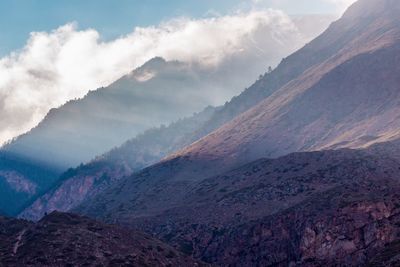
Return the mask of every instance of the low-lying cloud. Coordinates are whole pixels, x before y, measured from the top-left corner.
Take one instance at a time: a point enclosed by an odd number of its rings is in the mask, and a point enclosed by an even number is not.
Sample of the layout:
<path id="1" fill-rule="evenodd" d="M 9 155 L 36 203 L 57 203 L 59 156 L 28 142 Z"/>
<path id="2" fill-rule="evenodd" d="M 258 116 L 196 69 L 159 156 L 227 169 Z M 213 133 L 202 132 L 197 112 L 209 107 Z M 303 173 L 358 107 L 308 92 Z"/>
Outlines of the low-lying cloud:
<path id="1" fill-rule="evenodd" d="M 312 37 L 308 32 L 306 37 L 291 19 L 282 12 L 274 10 L 262 10 L 204 19 L 177 18 L 152 27 L 135 28 L 132 33 L 114 40 L 106 42 L 102 41 L 99 33 L 93 29 L 79 30 L 75 23 L 67 24 L 51 32 L 32 32 L 24 48 L 0 59 L 0 144 L 5 141 L 34 127 L 46 114 L 51 108 L 59 106 L 71 99 L 83 97 L 87 92 L 108 84 L 154 57 L 161 56 L 168 60 L 177 60 L 197 63 L 209 68 L 217 68 L 224 65 L 234 56 L 239 55 L 244 60 L 243 64 L 252 64 L 251 60 L 257 60 L 266 66 L 276 64 L 278 59 L 299 48 Z M 315 29 L 315 36 L 325 26 L 318 24 Z"/>

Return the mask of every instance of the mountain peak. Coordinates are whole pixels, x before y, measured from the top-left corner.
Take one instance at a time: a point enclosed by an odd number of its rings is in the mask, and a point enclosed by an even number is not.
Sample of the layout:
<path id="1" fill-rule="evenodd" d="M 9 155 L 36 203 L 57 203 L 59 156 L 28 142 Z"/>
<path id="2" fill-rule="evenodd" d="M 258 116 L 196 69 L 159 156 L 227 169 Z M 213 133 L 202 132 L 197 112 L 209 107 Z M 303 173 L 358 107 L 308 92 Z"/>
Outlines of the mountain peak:
<path id="1" fill-rule="evenodd" d="M 142 67 L 148 67 L 153 66 L 162 65 L 168 62 L 162 57 L 155 57 L 151 59 L 145 63 Z"/>
<path id="2" fill-rule="evenodd" d="M 373 17 L 377 16 L 381 17 L 386 14 L 386 15 L 390 14 L 392 19 L 399 17 L 400 11 L 400 2 L 396 0 L 359 0 L 349 7 L 347 11 L 344 14 L 343 18 L 353 18 L 351 19 L 360 18 L 365 18 L 373 16 Z"/>

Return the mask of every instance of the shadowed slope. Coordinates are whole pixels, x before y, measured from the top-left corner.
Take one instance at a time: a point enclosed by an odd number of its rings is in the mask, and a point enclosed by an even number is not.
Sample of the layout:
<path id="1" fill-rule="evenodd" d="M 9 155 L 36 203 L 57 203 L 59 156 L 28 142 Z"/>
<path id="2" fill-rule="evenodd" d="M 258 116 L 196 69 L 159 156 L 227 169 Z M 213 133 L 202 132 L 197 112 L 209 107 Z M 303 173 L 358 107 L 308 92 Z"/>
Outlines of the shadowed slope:
<path id="1" fill-rule="evenodd" d="M 87 218 L 70 214 L 58 213 L 52 213 L 35 224 L 20 220 L 0 218 L 0 263 L 9 266 L 93 266 L 97 265 L 108 266 L 204 266 L 199 262 L 195 261 L 183 255 L 172 248 L 155 239 L 141 233 L 129 231 L 115 226 L 111 226 L 96 222 Z"/>
<path id="2" fill-rule="evenodd" d="M 136 177 L 135 183 L 121 183 L 119 187 L 102 195 L 78 209 L 78 211 L 108 222 L 114 222 L 150 233 L 199 259 L 222 266 L 286 266 L 291 262 L 297 266 L 313 266 L 343 264 L 347 266 L 360 266 L 370 260 L 386 245 L 400 238 L 400 194 L 400 177 L 398 173 L 400 168 L 400 141 L 376 145 L 364 150 L 354 150 L 346 149 L 334 151 L 310 152 L 295 153 L 278 159 L 263 159 L 189 186 L 183 182 L 173 184 L 169 181 L 161 181 L 156 185 L 149 176 Z M 162 201 L 167 202 L 170 206 L 162 211 L 159 206 Z M 147 191 L 138 193 L 146 185 Z M 129 191 L 131 195 L 127 195 L 125 190 Z M 154 202 L 148 200 L 151 196 Z M 115 190 L 120 190 L 118 195 Z"/>

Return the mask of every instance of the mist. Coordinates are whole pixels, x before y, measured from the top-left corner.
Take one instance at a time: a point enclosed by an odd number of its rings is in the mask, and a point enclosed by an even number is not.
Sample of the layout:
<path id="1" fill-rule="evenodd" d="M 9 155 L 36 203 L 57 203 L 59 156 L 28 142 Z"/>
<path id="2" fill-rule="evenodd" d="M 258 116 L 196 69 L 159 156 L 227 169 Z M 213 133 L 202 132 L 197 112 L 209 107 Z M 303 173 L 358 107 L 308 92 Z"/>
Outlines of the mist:
<path id="1" fill-rule="evenodd" d="M 89 91 L 108 85 L 154 57 L 160 56 L 167 60 L 175 60 L 200 66 L 205 70 L 221 73 L 220 80 L 225 82 L 227 86 L 214 87 L 213 93 L 206 95 L 201 93 L 197 94 L 202 104 L 219 105 L 242 90 L 244 85 L 249 84 L 270 66 L 274 66 L 285 56 L 299 48 L 322 31 L 332 18 L 326 18 L 323 23 L 315 23 L 313 28 L 303 32 L 299 21 L 295 21 L 281 11 L 265 9 L 201 19 L 179 18 L 164 22 L 156 26 L 135 29 L 128 35 L 106 42 L 102 41 L 101 34 L 94 29 L 80 29 L 75 22 L 60 27 L 51 32 L 32 32 L 24 48 L 0 59 L 0 144 L 29 130 L 40 122 L 51 108 L 58 107 L 69 100 L 83 97 Z M 237 75 L 241 76 L 241 83 L 231 87 Z"/>

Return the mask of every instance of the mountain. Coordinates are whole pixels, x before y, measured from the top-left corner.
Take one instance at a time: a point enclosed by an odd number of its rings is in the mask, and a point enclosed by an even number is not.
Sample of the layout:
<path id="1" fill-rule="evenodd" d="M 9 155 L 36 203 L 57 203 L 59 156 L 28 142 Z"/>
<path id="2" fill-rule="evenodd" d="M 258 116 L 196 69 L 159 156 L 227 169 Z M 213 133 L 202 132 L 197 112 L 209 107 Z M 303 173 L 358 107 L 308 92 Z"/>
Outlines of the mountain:
<path id="1" fill-rule="evenodd" d="M 400 154 L 399 141 L 399 90 L 400 2 L 391 0 L 361 0 L 356 3 L 322 35 L 282 62 L 273 72 L 266 75 L 214 115 L 204 129 L 210 129 L 226 121 L 224 125 L 191 145 L 152 166 L 121 180 L 95 197 L 87 200 L 75 211 L 106 221 L 144 230 L 207 262 L 237 266 L 257 265 L 262 266 L 285 266 L 289 265 L 310 266 L 333 265 L 358 266 L 367 263 L 386 246 L 399 239 L 398 196 L 399 184 L 398 175 Z M 285 157 L 280 157 L 295 151 L 304 151 Z M 278 159 L 260 159 L 266 157 Z"/>
<path id="2" fill-rule="evenodd" d="M 366 54 L 370 51 L 376 50 L 396 41 L 398 36 L 397 28 L 398 23 L 397 6 L 396 2 L 386 2 L 382 5 L 380 1 L 366 0 L 370 3 L 357 3 L 348 10 L 341 19 L 331 24 L 329 28 L 316 38 L 301 49 L 284 59 L 271 73 L 267 73 L 241 94 L 235 97 L 204 126 L 204 132 L 209 132 L 217 129 L 224 124 L 259 104 L 260 109 L 271 104 L 279 107 L 284 103 L 290 106 L 291 102 L 286 103 L 285 90 L 296 96 L 295 91 L 302 86 L 309 89 L 330 71 L 357 55 Z M 381 10 L 386 6 L 394 6 L 394 10 Z M 276 99 L 273 104 L 259 102 L 271 102 L 280 95 L 283 99 Z M 198 139 L 203 135 L 203 131 L 199 130 Z M 257 116 L 258 112 L 254 111 L 252 116 Z M 374 4 L 374 8 L 367 7 Z"/>
<path id="3" fill-rule="evenodd" d="M 59 175 L 70 167 L 78 166 L 81 162 L 90 162 L 88 167 L 96 172 L 95 163 L 99 168 L 105 165 L 104 161 L 92 163 L 89 161 L 98 156 L 147 130 L 146 135 L 152 135 L 150 139 L 142 135 L 131 145 L 125 146 L 129 153 L 138 149 L 134 154 L 123 154 L 128 165 L 123 165 L 114 158 L 112 172 L 113 179 L 118 179 L 114 169 L 119 169 L 122 177 L 134 171 L 153 163 L 170 153 L 190 143 L 194 138 L 188 136 L 186 141 L 178 141 L 182 135 L 194 130 L 195 125 L 185 120 L 175 126 L 175 130 L 151 134 L 152 129 L 202 110 L 211 102 L 220 102 L 235 92 L 236 88 L 242 88 L 260 67 L 260 62 L 253 68 L 245 71 L 242 76 L 232 75 L 232 78 L 227 78 L 227 73 L 239 70 L 233 63 L 231 67 L 236 70 L 229 70 L 229 66 L 208 69 L 199 65 L 172 61 L 168 62 L 161 58 L 154 58 L 141 67 L 107 87 L 89 93 L 82 99 L 71 101 L 57 109 L 51 110 L 44 120 L 35 128 L 4 146 L 1 150 L 4 160 L 9 162 L 14 159 L 5 159 L 6 154 L 23 159 L 28 162 L 38 162 L 42 172 L 53 174 L 51 178 L 46 174 L 39 189 L 21 193 L 10 187 L 6 179 L 12 172 L 14 183 L 22 183 L 14 186 L 22 187 L 27 186 L 36 187 L 36 177 L 34 173 L 25 172 L 22 180 L 19 169 L 13 169 L 11 165 L 3 164 L 0 168 L 4 175 L 0 175 L 0 181 L 3 194 L 3 204 L 12 199 L 17 199 L 13 205 L 9 205 L 6 211 L 9 214 L 14 215 L 28 205 L 45 191 L 60 184 Z M 104 172 L 99 171 L 101 182 L 106 184 L 110 182 L 106 177 L 101 177 Z M 61 179 L 70 178 L 71 172 L 67 172 Z M 81 200 L 86 196 L 77 192 L 81 196 L 73 200 Z M 117 157 L 118 152 L 112 152 L 109 157 Z M 210 107 L 203 115 L 213 113 Z M 97 182 L 95 192 L 102 188 Z M 195 118 L 192 123 L 203 124 Z M 150 148 L 144 147 L 153 142 L 154 146 Z M 87 173 L 88 168 L 80 169 Z M 78 184 L 74 188 L 82 186 Z M 170 141 L 175 143 L 170 145 Z"/>
<path id="4" fill-rule="evenodd" d="M 47 165 L 45 163 L 21 157 L 8 153 L 0 152 L 0 214 L 5 215 L 17 215 L 26 203 L 48 190 L 50 186 L 57 178 L 61 174 L 62 170 L 57 169 Z"/>
<path id="5" fill-rule="evenodd" d="M 250 88 L 219 111 L 204 125 L 209 126 L 229 112 L 230 106 L 234 108 L 232 114 L 256 99 L 261 99 L 260 94 L 265 83 L 264 93 L 269 95 L 257 105 L 243 113 L 210 134 L 134 177 L 146 176 L 154 183 L 167 179 L 184 187 L 189 184 L 262 157 L 274 157 L 297 151 L 308 151 L 329 148 L 352 147 L 361 147 L 395 138 L 399 129 L 398 108 L 398 86 L 400 82 L 398 74 L 400 63 L 399 53 L 400 41 L 398 2 L 363 0 L 353 5 L 340 20 L 332 24 L 330 28 L 316 39 L 283 62 L 274 71 L 258 81 Z M 311 66 L 302 72 L 300 66 Z M 134 183 L 136 178 L 132 178 L 125 183 Z M 260 96 L 251 98 L 252 94 Z M 159 205 L 168 205 L 164 202 Z M 276 89 L 279 84 L 283 85 Z"/>
<path id="6" fill-rule="evenodd" d="M 399 78 L 397 74 L 399 70 L 400 25 L 399 6 L 398 2 L 366 0 L 357 2 L 344 14 L 343 18 L 333 24 L 319 37 L 287 59 L 270 75 L 254 84 L 275 84 L 268 80 L 279 74 L 289 79 L 281 79 L 280 87 L 259 103 L 205 138 L 177 154 L 206 160 L 224 160 L 217 166 L 232 166 L 262 157 L 274 157 L 297 151 L 315 150 L 333 147 L 360 147 L 376 142 L 390 140 L 397 135 L 400 121 L 397 116 L 399 106 L 397 102 Z M 301 75 L 293 75 L 284 68 L 289 62 L 292 67 L 309 63 L 306 69 L 296 68 Z M 270 87 L 265 85 L 264 92 L 270 91 Z"/>
<path id="7" fill-rule="evenodd" d="M 55 210 L 60 211 L 67 211 L 77 206 L 88 198 L 92 197 L 101 192 L 112 184 L 124 177 L 140 170 L 157 162 L 169 154 L 191 143 L 190 138 L 195 131 L 210 119 L 211 115 L 220 108 L 209 107 L 202 111 L 192 116 L 178 121 L 166 127 L 154 128 L 128 141 L 122 145 L 99 157 L 89 163 L 67 171 L 60 176 L 60 178 L 52 188 L 26 205 L 24 210 L 19 215 L 20 217 L 32 220 L 39 220 L 45 213 L 49 213 Z"/>
<path id="8" fill-rule="evenodd" d="M 129 231 L 115 226 L 106 225 L 77 215 L 60 213 L 52 213 L 35 224 L 27 221 L 5 218 L 0 218 L 0 264 L 6 266 L 135 266 L 207 266 L 195 261 L 161 242 L 142 233 Z"/>
<path id="9" fill-rule="evenodd" d="M 137 135 L 142 130 L 188 115 L 190 111 L 197 110 L 209 103 L 221 103 L 247 85 L 263 70 L 267 68 L 267 62 L 277 62 L 284 50 L 279 53 L 267 53 L 261 58 L 258 50 L 250 51 L 251 57 L 242 53 L 219 66 L 203 66 L 173 61 L 167 62 L 161 58 L 154 59 L 108 87 L 91 92 L 83 99 L 72 101 L 57 109 L 52 110 L 39 126 L 5 146 L 5 150 L 30 158 L 41 159 L 52 165 L 60 166 L 64 170 L 68 167 L 77 165 L 81 162 L 86 162 L 128 139 Z M 133 144 L 127 144 L 111 154 L 115 155 L 121 153 L 120 161 L 96 160 L 64 174 L 48 193 L 44 195 L 23 213 L 24 217 L 36 219 L 47 211 L 55 209 L 64 210 L 77 204 L 88 195 L 96 194 L 113 181 L 136 170 L 154 163 L 163 157 L 204 136 L 238 114 L 243 108 L 231 113 L 231 103 L 227 103 L 222 109 L 229 111 L 224 113 L 224 119 L 216 122 L 200 123 L 198 128 L 192 128 L 191 134 L 183 122 L 175 127 L 183 127 L 183 131 L 176 129 L 176 133 L 167 133 L 165 140 L 151 131 L 147 131 L 148 138 L 140 135 Z M 307 39 L 324 28 L 331 18 L 323 16 L 318 18 L 319 26 L 311 28 L 305 25 L 316 19 L 308 17 L 294 19 L 296 25 Z M 247 108 L 263 97 L 264 92 L 258 88 L 257 94 L 250 94 L 248 99 L 244 101 Z M 244 58 L 251 59 L 252 64 L 243 70 L 243 62 Z M 260 43 L 276 42 L 276 35 L 274 38 L 266 37 Z M 181 140 L 181 131 L 185 133 L 185 140 Z M 173 145 L 162 143 L 172 139 Z M 160 135 L 166 135 L 161 130 Z M 24 206 L 30 205 L 32 200 Z"/>
<path id="10" fill-rule="evenodd" d="M 183 145 L 165 151 L 164 156 L 207 135 L 214 130 L 232 119 L 239 114 L 245 111 L 270 95 L 291 79 L 298 76 L 306 69 L 315 62 L 324 60 L 330 55 L 321 48 L 316 49 L 320 56 L 314 58 L 310 57 L 311 49 L 307 47 L 300 52 L 294 54 L 280 64 L 277 69 L 271 73 L 267 73 L 260 78 L 255 84 L 214 112 L 208 122 L 199 124 L 198 129 L 193 129 L 193 133 L 186 133 L 185 141 L 179 142 Z M 33 206 L 29 207 L 22 214 L 23 217 L 34 219 L 40 218 L 46 210 L 49 211 L 56 208 L 64 211 L 80 202 L 85 197 L 87 189 L 82 190 L 82 186 L 88 187 L 92 187 L 93 183 L 87 181 L 98 180 L 104 172 L 99 171 L 99 168 L 92 168 L 93 164 L 91 163 L 84 169 L 89 171 L 85 171 L 83 175 L 73 175 L 74 182 L 70 179 L 63 183 L 66 187 L 61 186 L 57 189 L 53 190 L 34 203 Z M 132 162 L 134 163 L 144 155 L 135 153 L 133 149 L 127 149 L 131 155 L 129 161 L 124 159 L 123 162 Z M 136 76 L 140 77 L 152 72 L 146 68 L 138 69 Z M 308 19 L 303 17 L 298 19 L 298 25 L 304 25 L 303 21 Z M 126 171 L 124 167 L 120 172 L 124 175 L 131 173 L 131 170 Z M 122 176 L 113 172 L 113 179 Z M 81 197 L 75 197 L 77 193 Z M 219 74 L 216 76 L 226 77 Z M 155 160 L 149 163 L 155 163 Z M 144 163 L 142 167 L 147 166 Z M 115 154 L 120 153 L 118 150 Z M 99 185 L 98 188 L 103 188 Z"/>
<path id="11" fill-rule="evenodd" d="M 255 69 L 261 69 L 258 63 L 255 68 L 240 72 L 242 76 L 230 75 L 235 73 L 235 66 L 221 68 L 215 67 L 208 68 L 198 64 L 173 61 L 166 61 L 161 58 L 154 58 L 136 70 L 113 83 L 108 87 L 89 92 L 84 98 L 70 101 L 57 109 L 52 109 L 39 125 L 27 133 L 18 137 L 4 146 L 3 150 L 29 158 L 33 158 L 64 169 L 85 163 L 145 131 L 152 128 L 167 125 L 181 118 L 202 110 L 209 105 L 219 105 L 237 93 L 259 74 Z"/>

